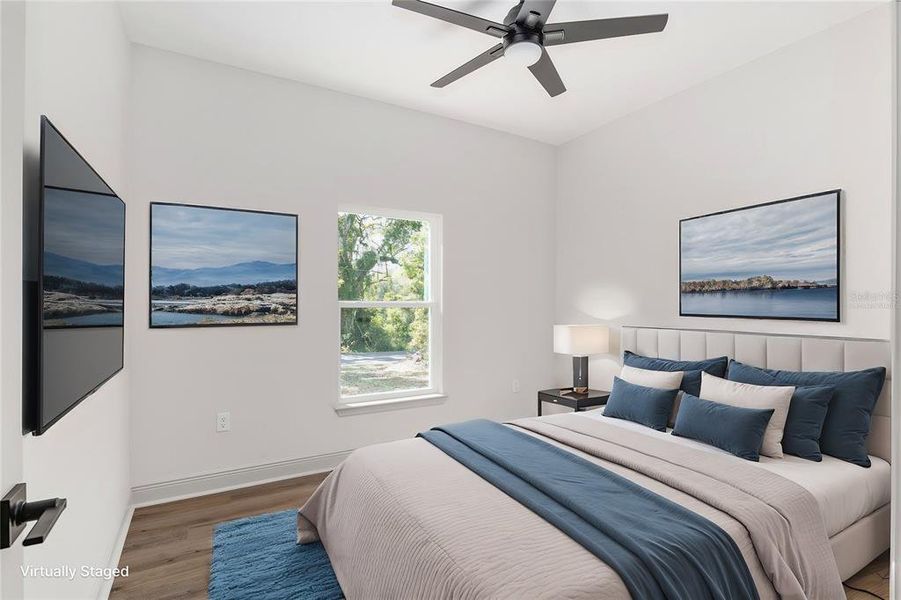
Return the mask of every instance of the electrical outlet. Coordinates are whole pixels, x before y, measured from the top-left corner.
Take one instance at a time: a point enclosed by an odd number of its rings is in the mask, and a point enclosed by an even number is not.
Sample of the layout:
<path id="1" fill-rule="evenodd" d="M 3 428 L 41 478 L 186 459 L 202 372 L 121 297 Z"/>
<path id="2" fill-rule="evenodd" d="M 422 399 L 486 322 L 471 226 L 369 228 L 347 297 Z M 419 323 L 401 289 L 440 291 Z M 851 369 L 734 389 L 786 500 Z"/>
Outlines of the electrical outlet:
<path id="1" fill-rule="evenodd" d="M 512 382 L 512 392 L 517 394 L 520 390 L 520 380 L 515 378 Z"/>
<path id="2" fill-rule="evenodd" d="M 216 432 L 226 432 L 230 431 L 230 412 L 221 412 L 217 414 L 216 425 Z"/>

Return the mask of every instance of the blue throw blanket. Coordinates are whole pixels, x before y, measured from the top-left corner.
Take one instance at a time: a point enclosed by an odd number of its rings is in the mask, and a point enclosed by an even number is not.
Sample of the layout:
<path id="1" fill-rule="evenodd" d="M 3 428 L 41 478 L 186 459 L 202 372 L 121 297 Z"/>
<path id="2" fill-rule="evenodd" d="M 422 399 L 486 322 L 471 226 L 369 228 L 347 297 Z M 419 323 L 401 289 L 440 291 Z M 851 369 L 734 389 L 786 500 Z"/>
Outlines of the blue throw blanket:
<path id="1" fill-rule="evenodd" d="M 600 466 L 527 434 L 487 420 L 474 420 L 432 429 L 419 435 L 565 533 L 615 570 L 634 599 L 734 600 L 759 598 L 752 577 L 735 542 L 713 522 Z"/>

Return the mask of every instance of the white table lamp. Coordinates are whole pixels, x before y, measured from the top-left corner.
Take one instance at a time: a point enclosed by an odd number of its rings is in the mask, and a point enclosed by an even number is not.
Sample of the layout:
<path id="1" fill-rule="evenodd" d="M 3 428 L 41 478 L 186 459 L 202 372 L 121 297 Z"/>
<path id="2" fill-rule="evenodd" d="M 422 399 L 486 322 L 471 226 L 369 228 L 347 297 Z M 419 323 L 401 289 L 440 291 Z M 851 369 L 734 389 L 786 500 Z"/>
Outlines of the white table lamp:
<path id="1" fill-rule="evenodd" d="M 588 390 L 588 355 L 603 354 L 609 352 L 609 329 L 603 325 L 554 325 L 554 353 L 571 355 L 573 359 L 573 392 L 584 393 Z"/>

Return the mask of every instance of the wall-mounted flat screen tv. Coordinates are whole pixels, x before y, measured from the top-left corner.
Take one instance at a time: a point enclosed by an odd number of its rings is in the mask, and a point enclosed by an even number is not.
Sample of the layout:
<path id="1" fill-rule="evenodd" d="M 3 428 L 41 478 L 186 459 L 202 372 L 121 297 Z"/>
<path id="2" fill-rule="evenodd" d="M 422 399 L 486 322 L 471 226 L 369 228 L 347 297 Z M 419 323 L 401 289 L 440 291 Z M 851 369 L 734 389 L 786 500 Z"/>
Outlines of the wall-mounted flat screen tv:
<path id="1" fill-rule="evenodd" d="M 684 219 L 680 223 L 680 316 L 688 316 L 835 321 L 840 321 L 840 189 Z"/>
<path id="2" fill-rule="evenodd" d="M 124 307 L 125 204 L 45 116 L 41 118 L 40 180 L 38 192 L 30 206 L 26 200 L 26 211 L 37 211 L 25 222 L 33 225 L 31 234 L 26 234 L 25 330 L 26 384 L 24 419 L 24 430 L 40 435 L 123 367 Z"/>

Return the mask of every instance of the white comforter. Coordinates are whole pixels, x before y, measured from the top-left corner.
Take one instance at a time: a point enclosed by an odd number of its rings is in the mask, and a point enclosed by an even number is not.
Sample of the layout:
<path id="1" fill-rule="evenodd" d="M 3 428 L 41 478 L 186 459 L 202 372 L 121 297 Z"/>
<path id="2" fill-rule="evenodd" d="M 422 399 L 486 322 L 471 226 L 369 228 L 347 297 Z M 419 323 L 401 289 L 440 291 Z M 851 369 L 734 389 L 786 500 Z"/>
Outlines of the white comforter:
<path id="1" fill-rule="evenodd" d="M 809 491 L 816 499 L 823 517 L 828 536 L 832 537 L 857 521 L 890 502 L 891 496 L 890 463 L 871 455 L 872 467 L 865 468 L 825 455 L 819 463 L 786 454 L 782 459 L 760 456 L 760 463 L 750 463 L 794 481 Z M 587 418 L 600 420 L 652 436 L 665 436 L 674 442 L 712 452 L 725 453 L 720 449 L 684 438 L 673 436 L 650 428 L 624 420 L 603 417 L 603 408 L 576 414 Z"/>
<path id="2" fill-rule="evenodd" d="M 298 539 L 302 544 L 320 539 L 327 551 L 342 589 L 348 598 L 601 598 L 629 598 L 629 593 L 616 571 L 567 535 L 423 439 L 411 439 L 359 449 L 333 471 L 298 513 Z M 714 454 L 678 444 L 673 436 L 655 439 L 612 424 L 614 420 L 592 415 L 588 418 L 569 414 L 514 422 L 521 430 L 599 465 L 712 521 L 732 538 L 745 561 L 761 599 L 778 598 L 844 599 L 841 581 L 815 497 L 794 482 L 730 455 Z"/>

